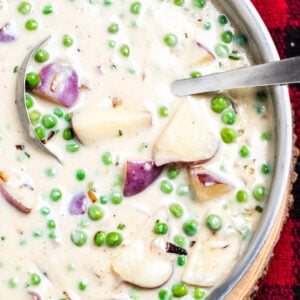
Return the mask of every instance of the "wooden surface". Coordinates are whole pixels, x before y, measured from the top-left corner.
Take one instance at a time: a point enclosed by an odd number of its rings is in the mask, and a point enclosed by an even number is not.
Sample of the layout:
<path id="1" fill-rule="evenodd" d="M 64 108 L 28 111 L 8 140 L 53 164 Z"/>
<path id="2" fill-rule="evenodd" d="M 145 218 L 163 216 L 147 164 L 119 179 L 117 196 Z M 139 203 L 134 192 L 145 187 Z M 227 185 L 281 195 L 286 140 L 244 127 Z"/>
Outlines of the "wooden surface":
<path id="1" fill-rule="evenodd" d="M 286 220 L 288 216 L 288 212 L 290 207 L 293 202 L 293 197 L 291 193 L 292 187 L 297 178 L 297 174 L 295 173 L 294 169 L 297 159 L 299 155 L 299 150 L 294 146 L 293 156 L 293 160 L 291 166 L 290 175 L 289 186 L 287 186 L 285 195 L 275 222 L 272 229 L 270 234 L 267 238 L 266 242 L 263 247 L 259 254 L 252 265 L 248 270 L 245 275 L 242 279 L 225 299 L 228 300 L 244 300 L 253 298 L 255 294 L 257 287 L 257 283 L 259 279 L 265 275 L 267 270 L 270 259 L 272 257 L 274 248 L 280 236 L 281 231 Z"/>

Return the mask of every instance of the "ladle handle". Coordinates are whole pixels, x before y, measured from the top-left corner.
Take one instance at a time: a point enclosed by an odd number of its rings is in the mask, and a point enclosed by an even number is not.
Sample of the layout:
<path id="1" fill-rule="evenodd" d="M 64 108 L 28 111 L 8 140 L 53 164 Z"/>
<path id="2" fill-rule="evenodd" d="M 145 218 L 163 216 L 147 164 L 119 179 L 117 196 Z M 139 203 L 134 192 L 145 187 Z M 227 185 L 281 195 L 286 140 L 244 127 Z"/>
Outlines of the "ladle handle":
<path id="1" fill-rule="evenodd" d="M 196 78 L 183 79 L 172 82 L 171 87 L 172 93 L 178 96 L 183 96 L 221 90 L 259 86 L 280 85 L 292 83 L 300 83 L 300 56 L 295 57 L 258 65 L 238 69 L 204 76 Z"/>

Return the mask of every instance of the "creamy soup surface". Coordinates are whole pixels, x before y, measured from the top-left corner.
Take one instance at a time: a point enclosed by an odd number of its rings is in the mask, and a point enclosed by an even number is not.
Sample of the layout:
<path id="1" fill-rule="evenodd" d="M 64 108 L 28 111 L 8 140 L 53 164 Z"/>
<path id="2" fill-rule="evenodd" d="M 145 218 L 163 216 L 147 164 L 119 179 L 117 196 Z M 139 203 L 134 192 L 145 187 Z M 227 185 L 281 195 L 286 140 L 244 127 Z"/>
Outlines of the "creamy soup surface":
<path id="1" fill-rule="evenodd" d="M 262 217 L 272 179 L 274 138 L 273 112 L 267 91 L 259 89 L 234 90 L 186 97 L 175 97 L 169 89 L 173 80 L 221 72 L 253 64 L 253 58 L 248 48 L 249 38 L 234 25 L 217 2 L 206 0 L 142 0 L 138 1 L 114 0 L 60 0 L 40 1 L 0 0 L 0 77 L 1 107 L 0 116 L 0 299 L 73 299 L 142 299 L 203 299 L 228 276 L 245 250 Z M 19 118 L 15 101 L 18 70 L 29 51 L 46 36 L 51 36 L 32 57 L 28 67 L 26 103 L 32 131 L 59 158 L 61 162 L 37 148 L 28 138 Z"/>

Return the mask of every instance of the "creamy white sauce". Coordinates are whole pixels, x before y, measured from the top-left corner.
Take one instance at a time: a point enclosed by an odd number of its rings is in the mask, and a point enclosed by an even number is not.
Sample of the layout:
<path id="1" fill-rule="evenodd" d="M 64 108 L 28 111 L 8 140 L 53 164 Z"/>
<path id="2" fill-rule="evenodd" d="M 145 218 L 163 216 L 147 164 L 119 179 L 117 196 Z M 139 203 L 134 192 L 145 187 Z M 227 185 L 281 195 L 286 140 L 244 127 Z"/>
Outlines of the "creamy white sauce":
<path id="1" fill-rule="evenodd" d="M 0 299 L 32 299 L 27 291 L 35 291 L 44 299 L 67 299 L 65 293 L 72 299 L 158 299 L 158 293 L 162 288 L 171 291 L 172 285 L 181 281 L 186 266 L 177 266 L 176 255 L 158 252 L 172 262 L 174 270 L 170 278 L 162 287 L 151 289 L 137 288 L 124 282 L 112 271 L 111 262 L 120 251 L 137 240 L 154 239 L 158 236 L 152 232 L 158 210 L 165 209 L 169 231 L 163 238 L 171 242 L 176 234 L 184 235 L 181 227 L 186 220 L 197 219 L 199 223 L 197 236 L 187 237 L 188 262 L 194 246 L 189 247 L 191 241 L 208 239 L 213 235 L 204 224 L 207 214 L 219 214 L 223 219 L 222 233 L 229 236 L 232 230 L 239 235 L 238 257 L 234 257 L 235 264 L 245 249 L 263 214 L 254 210 L 257 205 L 264 207 L 266 200 L 259 202 L 252 197 L 252 190 L 258 184 L 263 184 L 268 190 L 273 174 L 263 174 L 261 170 L 262 164 L 270 164 L 272 170 L 274 158 L 274 140 L 266 141 L 261 138 L 262 133 L 273 133 L 274 127 L 270 102 L 258 102 L 255 89 L 234 90 L 225 93 L 234 101 L 237 118 L 232 127 L 239 133 L 234 143 L 226 144 L 220 139 L 220 145 L 216 155 L 202 166 L 230 183 L 233 187 L 230 192 L 205 202 L 200 202 L 193 197 L 186 167 L 181 167 L 179 176 L 173 180 L 167 179 L 166 167 L 157 179 L 146 189 L 137 195 L 124 198 L 120 205 L 112 204 L 108 196 L 114 191 L 122 191 L 120 176 L 124 177 L 124 165 L 127 160 L 140 161 L 152 160 L 153 145 L 182 101 L 187 99 L 174 97 L 170 90 L 170 83 L 175 79 L 189 77 L 190 72 L 197 70 L 204 74 L 219 72 L 251 64 L 251 53 L 233 42 L 227 45 L 230 50 L 238 50 L 240 60 L 224 58 L 207 59 L 206 51 L 197 47 L 194 42 L 199 42 L 213 53 L 216 45 L 221 43 L 220 34 L 227 30 L 239 32 L 229 23 L 222 27 L 217 21 L 221 12 L 217 5 L 208 1 L 203 9 L 195 8 L 192 1 L 185 1 L 184 7 L 175 6 L 173 1 L 148 0 L 143 2 L 139 15 L 130 14 L 130 1 L 115 1 L 111 6 L 104 6 L 101 1 L 50 1 L 54 12 L 49 15 L 43 15 L 44 1 L 31 1 L 32 7 L 30 14 L 25 16 L 18 12 L 19 0 L 1 1 L 0 27 L 11 21 L 18 31 L 16 41 L 0 44 L 0 89 L 1 93 L 0 152 L 1 158 L 0 171 L 7 176 L 8 182 L 0 182 L 15 198 L 33 210 L 29 215 L 22 214 L 0 197 Z M 122 100 L 122 106 L 149 111 L 152 117 L 152 124 L 131 134 L 117 135 L 90 145 L 81 145 L 78 152 L 70 153 L 65 150 L 67 142 L 62 137 L 62 130 L 69 126 L 67 121 L 59 118 L 57 128 L 61 130 L 46 144 L 62 159 L 63 165 L 40 151 L 28 142 L 18 118 L 15 102 L 16 75 L 13 71 L 15 66 L 20 66 L 31 47 L 48 35 L 52 37 L 44 48 L 50 53 L 50 61 L 70 64 L 77 71 L 80 82 L 89 88 L 80 90 L 79 99 L 69 112 L 73 112 L 84 107 L 111 108 L 113 99 Z M 69 214 L 69 207 L 72 196 L 81 192 L 87 193 L 92 182 L 95 196 L 107 196 L 108 204 L 99 204 L 104 211 L 104 217 L 98 221 L 91 221 L 87 214 L 76 216 Z M 106 246 L 96 247 L 93 242 L 94 235 L 99 230 L 121 232 L 124 244 L 114 249 Z M 220 115 L 211 111 L 210 102 L 216 93 L 203 96 L 187 97 L 192 101 L 206 101 L 209 115 L 215 125 L 217 134 L 224 126 Z M 50 114 L 57 105 L 34 95 L 35 103 L 33 109 Z M 75 246 L 69 237 L 75 229 L 82 229 L 88 236 L 87 242 L 81 247 Z M 177 202 L 184 208 L 184 217 L 177 219 L 168 211 L 169 204 Z M 179 43 L 171 49 L 162 41 L 167 33 L 175 33 Z M 159 189 L 163 179 L 171 181 L 175 191 L 166 195 Z M 27 19 L 36 19 L 40 25 L 36 31 L 28 31 L 23 27 Z M 74 39 L 74 44 L 67 49 L 61 42 L 63 34 L 70 34 Z M 62 190 L 62 198 L 56 202 L 51 200 L 49 194 L 54 187 Z M 248 202 L 242 203 L 236 201 L 237 190 L 245 190 L 248 194 Z M 104 165 L 101 158 L 106 151 L 112 153 L 113 165 Z M 123 57 L 118 50 L 122 44 L 128 44 L 131 51 L 129 57 Z M 107 27 L 114 22 L 119 24 L 118 34 L 107 33 Z M 31 273 L 38 273 L 42 282 L 35 286 L 30 282 Z M 158 113 L 160 106 L 168 106 L 170 116 L 163 118 Z M 175 192 L 183 184 L 191 189 L 186 195 L 180 196 Z M 32 60 L 29 71 L 37 72 L 46 64 L 39 64 Z M 242 159 L 239 152 L 242 146 L 248 146 L 251 155 Z M 77 169 L 84 169 L 87 177 L 80 182 L 76 178 Z M 188 294 L 182 299 L 193 299 L 194 287 L 188 286 Z M 48 219 L 56 222 L 55 231 L 47 228 Z M 44 207 L 50 208 L 50 214 L 44 217 L 39 210 Z M 78 287 L 79 282 L 86 282 L 87 286 L 83 292 Z M 114 40 L 117 44 L 113 49 L 108 46 L 109 40 Z M 204 29 L 205 22 L 211 22 L 211 30 Z M 15 145 L 25 145 L 24 150 L 17 150 Z M 47 236 L 54 231 L 57 238 L 52 239 Z M 125 229 L 117 229 L 119 224 L 125 224 Z M 256 112 L 262 107 L 266 112 Z M 208 294 L 210 289 L 201 287 Z M 211 274 L 207 266 L 207 277 Z M 93 203 L 88 198 L 88 205 Z"/>

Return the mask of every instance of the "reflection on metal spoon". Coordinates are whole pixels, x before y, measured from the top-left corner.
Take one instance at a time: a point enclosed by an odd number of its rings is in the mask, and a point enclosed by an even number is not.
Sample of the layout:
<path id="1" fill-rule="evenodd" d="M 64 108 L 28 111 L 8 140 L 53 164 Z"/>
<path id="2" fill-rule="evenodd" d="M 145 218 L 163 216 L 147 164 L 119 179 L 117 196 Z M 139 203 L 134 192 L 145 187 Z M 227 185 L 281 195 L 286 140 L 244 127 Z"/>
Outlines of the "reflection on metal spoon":
<path id="1" fill-rule="evenodd" d="M 300 56 L 291 58 L 267 63 L 220 73 L 202 76 L 202 77 L 177 80 L 171 83 L 171 89 L 174 95 L 179 96 L 184 96 L 201 93 L 216 91 L 239 88 L 264 86 L 273 85 L 279 85 L 300 82 Z"/>
<path id="2" fill-rule="evenodd" d="M 21 66 L 18 72 L 16 91 L 16 102 L 19 118 L 26 133 L 28 139 L 32 142 L 39 148 L 46 153 L 50 155 L 56 159 L 60 164 L 62 164 L 61 160 L 45 146 L 41 140 L 37 137 L 31 124 L 28 114 L 26 106 L 25 85 L 27 69 L 29 63 L 31 59 L 34 54 L 38 49 L 40 47 L 49 40 L 51 36 L 44 39 L 32 48 L 26 57 Z"/>

